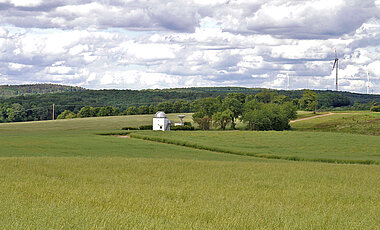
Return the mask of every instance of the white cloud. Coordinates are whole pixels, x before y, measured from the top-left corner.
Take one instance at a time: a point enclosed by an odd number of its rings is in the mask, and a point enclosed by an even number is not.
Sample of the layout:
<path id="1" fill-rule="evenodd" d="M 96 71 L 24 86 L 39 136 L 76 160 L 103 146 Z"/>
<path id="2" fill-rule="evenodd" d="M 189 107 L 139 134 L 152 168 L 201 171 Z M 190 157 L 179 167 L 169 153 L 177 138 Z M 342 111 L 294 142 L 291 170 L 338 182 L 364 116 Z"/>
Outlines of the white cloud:
<path id="1" fill-rule="evenodd" d="M 333 49 L 337 49 L 340 62 L 340 81 L 342 89 L 365 93 L 366 68 L 369 69 L 373 80 L 373 88 L 380 87 L 379 77 L 380 43 L 380 13 L 378 1 L 369 0 L 359 1 L 332 1 L 322 0 L 300 1 L 270 0 L 248 1 L 229 0 L 207 1 L 121 1 L 117 0 L 111 1 L 64 0 L 60 1 L 0 1 L 4 4 L 0 8 L 0 83 L 5 82 L 9 84 L 37 82 L 49 82 L 76 85 L 92 88 L 158 88 L 200 86 L 219 86 L 228 85 L 254 87 L 267 87 L 286 88 L 285 73 L 291 73 L 291 88 L 296 89 L 303 88 L 330 89 L 334 88 L 334 73 L 331 69 L 334 58 Z"/>

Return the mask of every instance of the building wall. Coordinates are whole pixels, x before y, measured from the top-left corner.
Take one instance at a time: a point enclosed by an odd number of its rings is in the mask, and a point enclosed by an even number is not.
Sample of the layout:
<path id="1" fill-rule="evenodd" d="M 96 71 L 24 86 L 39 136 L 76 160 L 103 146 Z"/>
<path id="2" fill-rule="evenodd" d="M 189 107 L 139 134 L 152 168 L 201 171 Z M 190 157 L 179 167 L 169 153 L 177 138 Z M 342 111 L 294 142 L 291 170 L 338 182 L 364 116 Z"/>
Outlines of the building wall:
<path id="1" fill-rule="evenodd" d="M 166 131 L 170 130 L 169 121 L 167 118 L 153 118 L 153 130 L 157 130 Z"/>

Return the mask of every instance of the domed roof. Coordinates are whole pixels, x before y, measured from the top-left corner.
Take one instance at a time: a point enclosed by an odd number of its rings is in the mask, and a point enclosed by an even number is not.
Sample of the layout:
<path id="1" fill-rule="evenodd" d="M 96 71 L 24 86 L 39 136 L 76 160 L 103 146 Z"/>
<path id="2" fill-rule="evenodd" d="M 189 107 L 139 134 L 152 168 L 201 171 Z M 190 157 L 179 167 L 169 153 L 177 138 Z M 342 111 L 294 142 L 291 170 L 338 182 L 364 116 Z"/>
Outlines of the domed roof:
<path id="1" fill-rule="evenodd" d="M 162 111 L 158 111 L 155 115 L 154 117 L 157 118 L 166 118 L 166 114 Z"/>

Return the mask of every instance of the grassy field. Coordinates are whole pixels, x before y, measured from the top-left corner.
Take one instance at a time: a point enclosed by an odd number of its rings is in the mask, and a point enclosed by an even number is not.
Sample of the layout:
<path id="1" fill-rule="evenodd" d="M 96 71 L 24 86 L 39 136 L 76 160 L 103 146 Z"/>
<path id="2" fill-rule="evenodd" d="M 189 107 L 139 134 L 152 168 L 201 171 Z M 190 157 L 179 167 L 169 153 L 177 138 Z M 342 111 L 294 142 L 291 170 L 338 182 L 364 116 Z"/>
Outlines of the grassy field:
<path id="1" fill-rule="evenodd" d="M 336 114 L 329 116 L 321 117 L 305 121 L 292 123 L 292 128 L 298 131 L 312 131 L 335 132 L 348 133 L 369 135 L 373 135 L 380 136 L 380 113 L 362 113 L 352 112 L 347 114 L 347 113 Z"/>
<path id="2" fill-rule="evenodd" d="M 144 138 L 157 141 L 222 152 L 228 152 L 243 155 L 247 155 L 267 157 L 272 157 L 276 156 L 286 158 L 302 159 L 307 160 L 346 161 L 347 163 L 364 160 L 379 164 L 380 162 L 380 137 L 372 136 L 356 135 L 340 133 L 295 132 L 289 131 L 279 132 L 273 131 L 263 132 L 241 131 L 197 131 L 191 132 L 185 131 L 165 132 L 165 133 L 150 131 L 141 131 L 131 134 L 132 137 Z"/>
<path id="3" fill-rule="evenodd" d="M 121 127 L 149 124 L 152 116 L 126 116 L 115 117 L 4 124 L 0 124 L 0 229 L 157 229 L 378 229 L 380 225 L 380 182 L 380 169 L 378 165 L 356 165 L 274 160 L 214 152 L 130 138 L 120 138 L 116 136 L 101 136 L 96 133 L 121 131 Z M 226 133 L 246 133 L 242 132 L 200 132 L 186 133 L 204 134 L 206 138 L 224 137 Z M 181 132 L 145 132 L 160 135 L 186 135 Z M 299 133 L 313 137 L 313 133 L 293 132 L 284 132 L 284 136 Z M 275 140 L 265 136 L 272 132 L 263 132 L 262 140 Z M 341 134 L 344 140 L 350 134 Z"/>

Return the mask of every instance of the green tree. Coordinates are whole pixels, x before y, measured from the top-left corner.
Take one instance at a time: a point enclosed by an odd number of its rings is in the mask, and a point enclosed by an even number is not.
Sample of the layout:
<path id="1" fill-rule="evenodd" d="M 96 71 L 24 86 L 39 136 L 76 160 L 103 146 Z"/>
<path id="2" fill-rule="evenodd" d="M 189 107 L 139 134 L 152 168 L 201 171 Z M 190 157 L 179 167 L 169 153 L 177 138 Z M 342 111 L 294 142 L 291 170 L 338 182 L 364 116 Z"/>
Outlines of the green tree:
<path id="1" fill-rule="evenodd" d="M 213 114 L 217 112 L 219 109 L 220 105 L 219 101 L 215 98 L 211 97 L 206 97 L 208 98 L 199 99 L 194 101 L 191 106 L 193 111 L 198 114 L 196 117 L 202 117 L 207 116 L 210 118 L 211 118 Z"/>
<path id="2" fill-rule="evenodd" d="M 318 94 L 317 97 L 318 103 L 320 106 L 329 107 L 336 107 L 347 106 L 351 104 L 350 100 L 347 96 L 339 94 L 336 92 L 337 93 L 332 93 Z"/>
<path id="3" fill-rule="evenodd" d="M 196 113 L 193 114 L 193 119 L 195 123 L 197 123 L 200 128 L 204 130 L 209 130 L 210 128 L 211 122 L 212 124 L 212 119 L 208 116 L 206 116 L 200 117 L 196 115 Z"/>
<path id="4" fill-rule="evenodd" d="M 234 130 L 235 129 L 236 121 L 242 113 L 243 109 L 243 105 L 241 101 L 237 100 L 236 98 L 227 96 L 223 101 L 221 107 L 222 111 L 230 110 L 232 113 L 232 117 L 231 126 Z M 245 101 L 245 98 L 244 99 Z"/>
<path id="5" fill-rule="evenodd" d="M 314 111 L 314 113 L 316 112 L 316 108 L 318 104 L 317 98 L 317 94 L 314 92 L 310 90 L 305 90 L 301 99 L 300 100 L 300 107 L 305 110 L 310 111 Z"/>
<path id="6" fill-rule="evenodd" d="M 230 110 L 228 109 L 222 112 L 218 112 L 214 114 L 212 119 L 214 123 L 214 126 L 218 127 L 219 125 L 223 131 L 224 129 L 225 131 L 226 126 L 232 121 L 233 117 L 233 112 Z"/>
<path id="7" fill-rule="evenodd" d="M 227 98 L 233 98 L 237 100 L 242 104 L 246 101 L 246 94 L 242 93 L 228 93 L 227 96 Z"/>
<path id="8" fill-rule="evenodd" d="M 71 119 L 76 117 L 76 114 L 69 110 L 64 110 L 61 114 L 57 116 L 57 119 Z"/>
<path id="9" fill-rule="evenodd" d="M 173 109 L 173 107 L 172 103 L 168 102 L 162 102 L 164 103 L 159 103 L 157 107 L 158 107 L 158 111 L 162 111 L 166 113 L 171 113 Z"/>
<path id="10" fill-rule="evenodd" d="M 380 112 L 380 105 L 376 106 L 372 106 L 370 110 L 370 111 L 375 112 Z"/>
<path id="11" fill-rule="evenodd" d="M 272 102 L 275 96 L 277 96 L 277 92 L 272 92 L 268 89 L 263 89 L 261 92 L 255 95 L 255 99 L 260 102 L 264 103 L 268 103 Z"/>
<path id="12" fill-rule="evenodd" d="M 97 115 L 94 112 L 94 108 L 89 106 L 84 106 L 86 107 L 80 108 L 82 109 L 78 112 L 77 117 L 81 118 L 88 117 L 93 117 Z"/>
<path id="13" fill-rule="evenodd" d="M 4 104 L 0 104 L 0 123 L 7 122 L 7 110 L 9 107 L 10 106 L 6 103 L 2 103 Z"/>
<path id="14" fill-rule="evenodd" d="M 137 108 L 134 106 L 130 106 L 132 107 L 129 107 L 125 110 L 123 111 L 122 115 L 136 115 L 137 113 Z"/>
<path id="15" fill-rule="evenodd" d="M 269 103 L 262 103 L 258 102 L 254 103 L 254 100 L 250 105 L 246 107 L 242 116 L 242 120 L 246 123 L 248 123 L 248 128 L 252 130 L 262 130 L 260 131 L 269 130 L 275 130 L 279 131 L 291 128 L 289 127 L 289 119 L 285 110 L 285 105 L 281 105 Z"/>
<path id="16" fill-rule="evenodd" d="M 175 101 L 173 104 L 173 108 L 172 109 L 174 113 L 180 113 L 182 105 L 184 102 L 184 100 L 177 100 L 179 101 Z"/>
<path id="17" fill-rule="evenodd" d="M 181 106 L 180 111 L 178 112 L 183 113 L 187 113 L 191 112 L 191 106 L 190 102 L 186 102 L 186 101 L 182 103 Z"/>
<path id="18" fill-rule="evenodd" d="M 252 130 L 254 129 L 253 125 L 254 117 L 254 111 L 257 110 L 261 109 L 263 103 L 258 102 L 256 99 L 251 99 L 244 104 L 243 111 L 241 119 L 245 122 L 248 123 L 248 128 Z"/>
<path id="19" fill-rule="evenodd" d="M 293 120 L 297 118 L 297 107 L 291 102 L 285 102 L 281 107 L 283 112 L 286 116 L 288 119 Z"/>
<path id="20" fill-rule="evenodd" d="M 26 116 L 26 112 L 23 106 L 17 103 L 13 103 L 11 107 L 7 109 L 7 114 L 8 118 L 6 118 L 10 121 L 14 122 L 25 121 Z"/>
<path id="21" fill-rule="evenodd" d="M 156 106 L 152 105 L 150 105 L 149 108 L 149 114 L 155 114 L 158 110 L 158 108 Z"/>
<path id="22" fill-rule="evenodd" d="M 119 115 L 120 110 L 118 109 L 120 108 L 109 106 L 105 107 L 101 107 L 97 115 L 98 116 L 114 116 Z"/>
<path id="23" fill-rule="evenodd" d="M 139 106 L 137 111 L 139 115 L 140 114 L 149 114 L 149 107 L 146 105 L 141 105 L 143 106 Z"/>
<path id="24" fill-rule="evenodd" d="M 274 96 L 274 97 L 272 101 L 272 103 L 281 104 L 283 104 L 292 100 L 288 97 L 284 95 L 278 95 Z"/>

